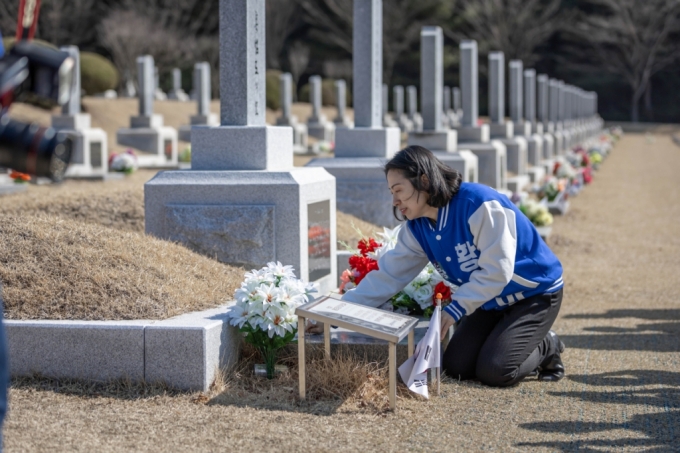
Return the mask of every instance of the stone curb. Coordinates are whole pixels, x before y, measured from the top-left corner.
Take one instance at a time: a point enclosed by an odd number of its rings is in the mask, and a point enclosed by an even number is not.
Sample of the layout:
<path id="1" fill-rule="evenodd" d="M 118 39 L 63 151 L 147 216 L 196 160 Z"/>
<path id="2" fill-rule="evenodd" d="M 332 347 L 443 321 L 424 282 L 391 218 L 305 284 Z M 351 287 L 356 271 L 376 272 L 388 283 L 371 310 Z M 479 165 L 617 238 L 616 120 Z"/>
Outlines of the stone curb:
<path id="1" fill-rule="evenodd" d="M 214 380 L 219 369 L 235 363 L 238 359 L 243 339 L 236 328 L 228 325 L 226 318 L 227 309 L 233 302 L 214 309 L 191 313 L 160 321 L 147 320 L 115 321 L 5 320 L 9 351 L 11 376 L 26 376 L 35 374 L 58 378 L 69 378 L 101 381 L 128 378 L 135 382 L 164 382 L 172 387 L 184 390 L 207 391 Z"/>

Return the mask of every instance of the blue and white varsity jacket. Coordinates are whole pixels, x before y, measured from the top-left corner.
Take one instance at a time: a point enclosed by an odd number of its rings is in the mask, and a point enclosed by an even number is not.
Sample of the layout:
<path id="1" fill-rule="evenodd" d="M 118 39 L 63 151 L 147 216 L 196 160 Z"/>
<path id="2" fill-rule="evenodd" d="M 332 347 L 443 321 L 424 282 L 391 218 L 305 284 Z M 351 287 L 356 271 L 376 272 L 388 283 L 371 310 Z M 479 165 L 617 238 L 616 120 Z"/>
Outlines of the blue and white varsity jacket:
<path id="1" fill-rule="evenodd" d="M 547 246 L 526 216 L 504 195 L 487 186 L 473 183 L 462 183 L 459 192 L 445 207 L 440 208 L 436 224 L 424 217 L 408 221 L 399 231 L 397 245 L 379 259 L 379 269 L 369 273 L 355 289 L 349 291 L 343 296 L 344 300 L 377 307 L 384 303 L 413 280 L 429 261 L 447 281 L 459 287 L 452 297 L 452 302 L 443 309 L 457 321 L 479 308 L 486 310 L 502 310 L 519 301 L 535 295 L 555 292 L 563 286 L 562 267 L 558 259 Z"/>

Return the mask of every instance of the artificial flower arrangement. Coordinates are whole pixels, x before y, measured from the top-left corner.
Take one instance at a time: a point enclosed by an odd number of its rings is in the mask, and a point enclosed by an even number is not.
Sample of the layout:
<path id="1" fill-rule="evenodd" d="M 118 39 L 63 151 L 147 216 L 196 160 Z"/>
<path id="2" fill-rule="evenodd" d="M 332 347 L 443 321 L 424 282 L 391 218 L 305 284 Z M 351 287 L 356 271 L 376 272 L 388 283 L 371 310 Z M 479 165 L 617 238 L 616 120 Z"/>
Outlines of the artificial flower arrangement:
<path id="1" fill-rule="evenodd" d="M 537 191 L 537 195 L 539 199 L 546 199 L 547 202 L 553 202 L 568 198 L 568 194 L 567 190 L 568 182 L 567 178 L 559 178 L 555 176 L 547 176 Z"/>
<path id="2" fill-rule="evenodd" d="M 178 161 L 181 162 L 191 162 L 191 146 L 189 143 L 184 150 L 179 153 L 178 157 Z"/>
<path id="3" fill-rule="evenodd" d="M 451 296 L 458 287 L 444 280 L 431 263 L 428 263 L 424 269 L 401 291 L 389 300 L 389 306 L 394 312 L 412 315 L 418 315 L 430 317 L 433 313 L 436 302 L 436 294 L 440 292 L 443 296 L 442 300 L 445 305 L 451 301 Z M 357 286 L 369 272 L 379 269 L 378 260 L 388 251 L 395 247 L 400 226 L 393 229 L 385 228 L 382 233 L 377 233 L 381 238 L 381 243 L 370 237 L 364 237 L 359 241 L 357 251 L 344 244 L 346 248 L 355 252 L 349 259 L 350 268 L 342 272 L 340 291 L 341 295 Z"/>
<path id="4" fill-rule="evenodd" d="M 110 170 L 118 172 L 122 172 L 128 174 L 132 173 L 138 168 L 137 157 L 131 149 L 127 149 L 126 152 L 117 154 L 111 154 L 108 162 Z"/>
<path id="5" fill-rule="evenodd" d="M 278 262 L 271 262 L 259 270 L 253 270 L 245 274 L 245 279 L 235 293 L 236 303 L 231 308 L 228 314 L 230 324 L 239 328 L 248 343 L 252 344 L 261 354 L 265 361 L 267 378 L 272 379 L 275 374 L 275 367 L 278 351 L 294 339 L 298 328 L 298 318 L 295 314 L 295 308 L 309 302 L 309 295 L 316 291 L 312 286 L 295 277 L 293 266 L 285 266 Z"/>
<path id="6" fill-rule="evenodd" d="M 13 170 L 12 170 L 9 175 L 10 178 L 17 184 L 23 184 L 28 182 L 31 180 L 31 176 L 29 174 L 23 173 Z"/>
<path id="7" fill-rule="evenodd" d="M 539 227 L 544 227 L 552 225 L 554 219 L 552 215 L 549 211 L 548 207 L 545 203 L 539 202 L 527 196 L 519 202 L 519 207 L 520 211 L 527 216 L 534 226 Z"/>

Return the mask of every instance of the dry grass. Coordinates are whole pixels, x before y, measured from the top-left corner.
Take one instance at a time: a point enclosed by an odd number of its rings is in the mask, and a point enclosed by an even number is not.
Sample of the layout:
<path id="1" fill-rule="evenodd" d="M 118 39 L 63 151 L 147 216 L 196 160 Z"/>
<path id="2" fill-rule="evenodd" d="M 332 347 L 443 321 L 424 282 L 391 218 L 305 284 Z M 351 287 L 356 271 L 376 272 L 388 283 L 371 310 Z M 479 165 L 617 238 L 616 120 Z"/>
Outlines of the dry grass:
<path id="1" fill-rule="evenodd" d="M 234 291 L 243 274 L 243 269 L 226 265 L 197 254 L 179 245 L 133 232 L 123 232 L 71 220 L 42 215 L 0 215 L 0 237 L 5 238 L 0 244 L 0 277 L 4 285 L 6 317 L 13 319 L 67 319 L 102 320 L 162 319 L 188 312 L 217 306 L 231 299 Z"/>
<path id="2" fill-rule="evenodd" d="M 329 415 L 336 412 L 342 406 L 342 411 L 358 411 L 371 414 L 381 414 L 390 411 L 389 407 L 387 363 L 383 361 L 375 361 L 347 349 L 334 353 L 331 361 L 324 358 L 322 347 L 307 346 L 306 400 L 301 401 L 298 396 L 298 376 L 297 347 L 284 349 L 278 363 L 288 366 L 288 372 L 279 374 L 272 380 L 254 377 L 253 368 L 256 363 L 262 363 L 260 354 L 247 344 L 237 368 L 230 370 L 217 379 L 213 389 L 219 394 L 209 400 L 210 404 L 237 405 L 259 408 L 299 411 Z M 410 393 L 403 384 L 399 382 L 398 393 L 399 398 L 419 398 Z"/>

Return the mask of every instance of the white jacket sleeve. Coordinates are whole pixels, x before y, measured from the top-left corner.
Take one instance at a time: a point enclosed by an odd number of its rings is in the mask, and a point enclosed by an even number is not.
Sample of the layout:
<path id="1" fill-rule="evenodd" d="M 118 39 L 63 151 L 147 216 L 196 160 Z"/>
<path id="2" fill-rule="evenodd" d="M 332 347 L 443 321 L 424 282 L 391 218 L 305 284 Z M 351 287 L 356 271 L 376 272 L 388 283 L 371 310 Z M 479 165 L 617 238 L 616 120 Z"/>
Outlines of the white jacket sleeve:
<path id="1" fill-rule="evenodd" d="M 378 261 L 379 269 L 368 273 L 357 287 L 344 294 L 342 300 L 369 306 L 377 307 L 383 304 L 409 284 L 429 262 L 427 256 L 411 232 L 407 225 L 403 225 L 400 229 L 395 248 L 385 253 Z"/>
<path id="2" fill-rule="evenodd" d="M 459 305 L 453 304 L 451 311 L 445 310 L 458 320 L 462 315 L 471 313 L 488 301 L 498 297 L 511 280 L 513 276 L 517 244 L 516 231 L 516 220 L 514 211 L 505 208 L 498 202 L 496 200 L 484 202 L 467 221 L 474 239 L 474 246 L 479 250 L 478 269 L 474 270 L 470 275 L 469 281 L 460 286 L 452 298 Z M 460 306 L 464 309 L 464 313 L 457 313 Z"/>

